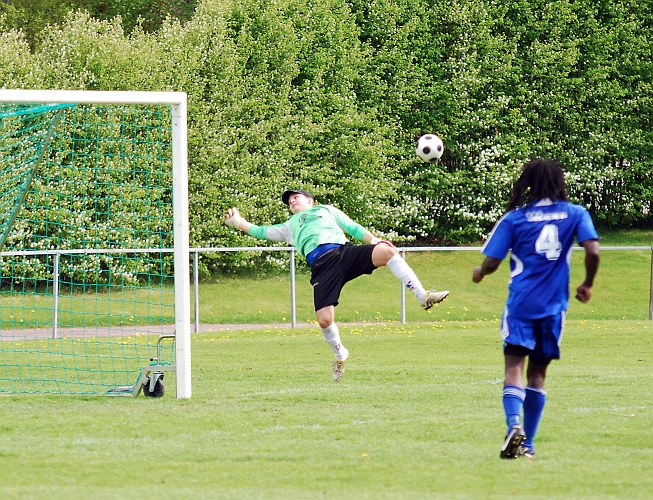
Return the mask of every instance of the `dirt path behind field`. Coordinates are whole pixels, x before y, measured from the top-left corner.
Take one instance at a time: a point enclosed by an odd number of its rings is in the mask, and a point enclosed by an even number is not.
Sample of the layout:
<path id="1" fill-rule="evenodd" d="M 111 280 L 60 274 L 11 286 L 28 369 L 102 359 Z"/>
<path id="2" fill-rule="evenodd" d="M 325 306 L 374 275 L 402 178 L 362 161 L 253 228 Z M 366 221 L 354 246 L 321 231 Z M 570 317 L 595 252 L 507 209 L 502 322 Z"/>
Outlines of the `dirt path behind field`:
<path id="1" fill-rule="evenodd" d="M 80 328 L 58 327 L 55 338 L 52 328 L 9 330 L 0 330 L 0 340 L 5 340 L 59 338 L 80 338 L 113 337 L 143 336 L 175 333 L 175 325 L 156 325 L 152 326 L 124 326 L 100 328 Z M 207 333 L 234 330 L 257 330 L 269 328 L 276 329 L 292 329 L 291 324 L 287 323 L 279 324 L 213 324 L 199 325 L 198 333 Z M 296 324 L 296 328 L 307 328 L 311 327 L 318 329 L 317 324 L 309 323 Z M 195 333 L 194 326 L 191 326 L 191 335 Z"/>

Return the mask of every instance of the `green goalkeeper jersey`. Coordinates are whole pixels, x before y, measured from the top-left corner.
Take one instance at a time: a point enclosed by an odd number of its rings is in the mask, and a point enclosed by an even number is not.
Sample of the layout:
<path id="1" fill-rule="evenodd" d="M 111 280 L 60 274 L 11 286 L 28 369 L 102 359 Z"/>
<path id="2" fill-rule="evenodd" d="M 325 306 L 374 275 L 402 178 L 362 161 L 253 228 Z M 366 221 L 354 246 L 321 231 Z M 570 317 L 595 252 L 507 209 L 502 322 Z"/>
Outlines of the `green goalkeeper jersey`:
<path id="1" fill-rule="evenodd" d="M 288 221 L 282 224 L 260 226 L 252 224 L 248 230 L 248 235 L 258 239 L 276 241 L 283 241 L 295 247 L 302 257 L 306 258 L 309 253 L 322 244 L 343 244 L 347 242 L 346 233 L 358 240 L 362 241 L 364 236 L 368 231 L 362 226 L 351 219 L 339 209 L 329 205 L 318 205 L 293 215 Z"/>

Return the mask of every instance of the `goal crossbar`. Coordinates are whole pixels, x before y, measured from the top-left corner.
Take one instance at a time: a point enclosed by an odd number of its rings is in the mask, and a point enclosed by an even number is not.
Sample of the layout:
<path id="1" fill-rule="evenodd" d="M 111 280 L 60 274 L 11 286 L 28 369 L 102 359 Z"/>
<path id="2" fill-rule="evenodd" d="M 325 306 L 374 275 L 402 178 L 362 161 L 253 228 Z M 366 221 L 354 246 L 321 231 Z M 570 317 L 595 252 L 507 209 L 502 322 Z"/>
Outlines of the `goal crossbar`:
<path id="1" fill-rule="evenodd" d="M 0 94 L 0 102 L 27 103 L 87 104 L 154 104 L 181 105 L 186 106 L 187 97 L 185 92 L 158 92 L 136 91 L 103 91 L 69 90 L 34 90 L 12 89 L 1 89 Z"/>

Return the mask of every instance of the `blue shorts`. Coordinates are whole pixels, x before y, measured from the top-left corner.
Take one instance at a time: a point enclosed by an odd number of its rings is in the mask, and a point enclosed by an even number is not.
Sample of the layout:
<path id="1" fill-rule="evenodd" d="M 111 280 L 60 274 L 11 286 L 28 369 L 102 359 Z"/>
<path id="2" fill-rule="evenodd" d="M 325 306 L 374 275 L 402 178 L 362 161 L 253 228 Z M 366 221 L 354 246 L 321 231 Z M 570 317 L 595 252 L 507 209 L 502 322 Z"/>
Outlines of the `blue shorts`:
<path id="1" fill-rule="evenodd" d="M 560 359 L 560 345 L 562 338 L 566 313 L 565 311 L 555 315 L 534 319 L 519 319 L 509 316 L 505 309 L 501 324 L 501 334 L 503 339 L 504 353 L 507 345 L 521 347 L 522 349 L 509 349 L 511 355 L 516 352 L 534 358 L 545 360 Z"/>

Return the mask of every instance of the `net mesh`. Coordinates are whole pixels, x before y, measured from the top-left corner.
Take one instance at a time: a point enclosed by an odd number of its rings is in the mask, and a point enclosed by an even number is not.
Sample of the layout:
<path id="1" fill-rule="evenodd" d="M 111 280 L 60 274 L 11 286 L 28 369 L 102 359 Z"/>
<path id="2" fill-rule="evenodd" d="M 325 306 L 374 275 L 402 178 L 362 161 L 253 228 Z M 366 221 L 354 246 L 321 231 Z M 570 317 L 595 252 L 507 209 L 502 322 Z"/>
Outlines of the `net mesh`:
<path id="1" fill-rule="evenodd" d="M 143 368 L 160 355 L 159 363 L 174 363 L 174 341 L 166 338 L 156 349 L 161 335 L 174 333 L 174 319 L 171 119 L 169 106 L 135 105 L 0 105 L 0 393 L 32 393 L 103 394 L 118 386 L 134 384 Z"/>

